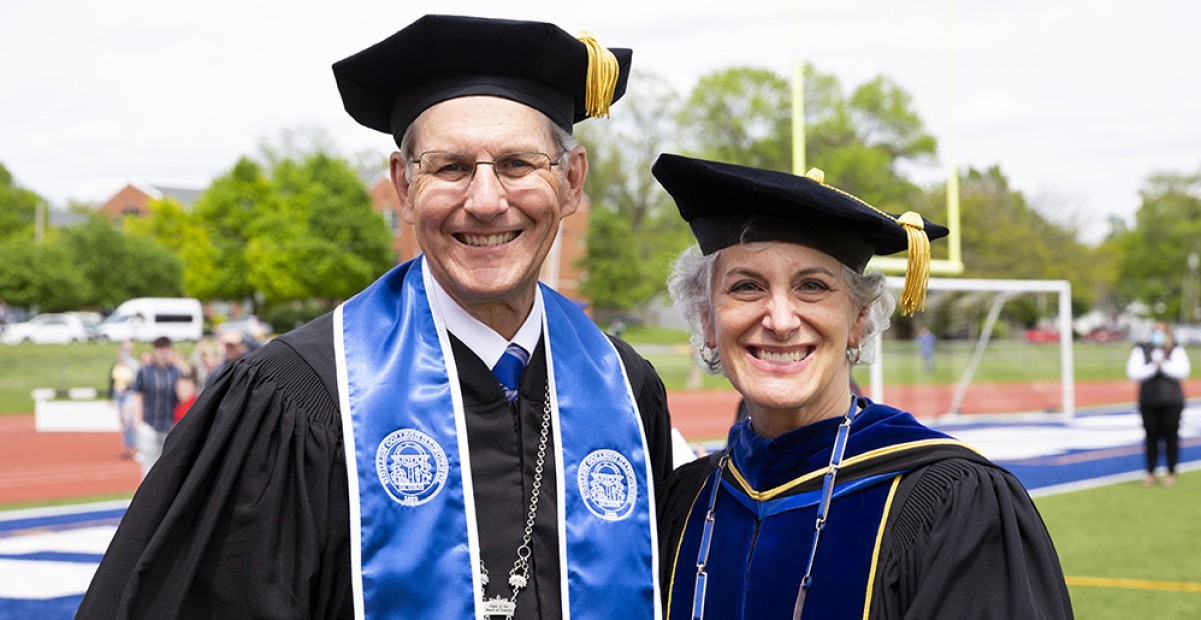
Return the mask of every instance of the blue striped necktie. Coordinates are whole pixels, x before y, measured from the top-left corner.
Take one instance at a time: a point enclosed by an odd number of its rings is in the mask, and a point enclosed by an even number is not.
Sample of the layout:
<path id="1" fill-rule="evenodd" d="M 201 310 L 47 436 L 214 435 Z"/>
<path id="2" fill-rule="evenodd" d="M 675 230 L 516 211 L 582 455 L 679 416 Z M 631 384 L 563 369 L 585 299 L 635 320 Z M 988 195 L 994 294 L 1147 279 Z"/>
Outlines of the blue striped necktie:
<path id="1" fill-rule="evenodd" d="M 521 374 L 529 358 L 529 354 L 521 347 L 515 343 L 509 345 L 496 364 L 491 370 L 503 388 L 505 395 L 509 401 L 516 401 Z"/>

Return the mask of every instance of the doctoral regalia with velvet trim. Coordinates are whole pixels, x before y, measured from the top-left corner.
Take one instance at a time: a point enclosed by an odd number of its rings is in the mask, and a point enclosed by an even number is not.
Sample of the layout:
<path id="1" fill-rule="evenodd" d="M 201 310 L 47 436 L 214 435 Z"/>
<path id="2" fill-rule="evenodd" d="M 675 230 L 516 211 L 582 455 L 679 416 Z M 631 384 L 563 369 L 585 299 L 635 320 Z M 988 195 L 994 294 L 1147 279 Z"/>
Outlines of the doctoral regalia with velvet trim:
<path id="1" fill-rule="evenodd" d="M 860 411 L 853 421 L 814 562 L 811 584 L 803 604 L 803 618 L 1071 618 L 1070 605 L 1058 559 L 1037 510 L 1015 478 L 954 439 L 921 425 L 909 414 L 859 398 Z M 703 525 L 712 500 L 715 521 L 705 567 L 704 618 L 792 618 L 799 587 L 810 556 L 823 481 L 841 418 L 820 421 L 769 440 L 757 436 L 747 420 L 732 427 L 729 438 L 729 460 L 719 483 L 715 474 L 721 453 L 679 468 L 669 479 L 666 504 L 661 511 L 665 596 L 668 619 L 692 618 Z"/>

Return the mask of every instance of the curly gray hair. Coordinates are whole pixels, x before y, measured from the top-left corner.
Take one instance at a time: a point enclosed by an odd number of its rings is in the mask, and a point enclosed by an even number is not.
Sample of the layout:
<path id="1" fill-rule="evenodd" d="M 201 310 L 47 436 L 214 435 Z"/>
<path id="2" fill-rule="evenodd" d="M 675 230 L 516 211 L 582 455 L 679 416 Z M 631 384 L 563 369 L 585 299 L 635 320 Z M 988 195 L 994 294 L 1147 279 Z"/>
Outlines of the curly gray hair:
<path id="1" fill-rule="evenodd" d="M 697 354 L 699 365 L 712 375 L 724 372 L 717 350 L 705 346 L 702 318 L 712 312 L 711 300 L 714 266 L 722 250 L 705 257 L 698 246 L 694 244 L 685 250 L 676 261 L 668 281 L 668 287 L 674 306 L 686 319 L 691 333 L 690 342 Z M 875 335 L 888 328 L 896 302 L 883 274 L 875 271 L 863 274 L 843 265 L 842 276 L 853 303 L 864 312 L 864 334 L 858 353 L 854 358 L 848 351 L 848 362 L 852 365 L 859 363 L 871 364 L 876 358 Z"/>

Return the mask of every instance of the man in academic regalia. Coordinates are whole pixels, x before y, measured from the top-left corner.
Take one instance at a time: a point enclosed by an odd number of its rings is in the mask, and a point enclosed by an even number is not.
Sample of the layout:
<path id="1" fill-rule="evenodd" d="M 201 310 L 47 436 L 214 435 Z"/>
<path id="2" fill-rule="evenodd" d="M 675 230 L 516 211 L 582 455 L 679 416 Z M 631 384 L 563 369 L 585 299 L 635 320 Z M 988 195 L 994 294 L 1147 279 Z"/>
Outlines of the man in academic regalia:
<path id="1" fill-rule="evenodd" d="M 651 366 L 623 342 L 606 337 L 573 303 L 535 281 L 564 218 L 577 210 L 587 170 L 586 153 L 571 136 L 572 123 L 603 114 L 625 90 L 632 52 L 604 48 L 587 34 L 577 39 L 551 24 L 427 15 L 385 40 L 333 65 L 346 110 L 361 124 L 393 135 L 401 149 L 391 156 L 391 171 L 405 220 L 414 227 L 423 255 L 398 267 L 328 315 L 277 339 L 221 373 L 172 435 L 164 456 L 135 497 L 81 606 L 80 617 L 339 617 L 452 618 L 659 617 L 654 491 L 670 469 L 670 431 L 664 388 Z"/>

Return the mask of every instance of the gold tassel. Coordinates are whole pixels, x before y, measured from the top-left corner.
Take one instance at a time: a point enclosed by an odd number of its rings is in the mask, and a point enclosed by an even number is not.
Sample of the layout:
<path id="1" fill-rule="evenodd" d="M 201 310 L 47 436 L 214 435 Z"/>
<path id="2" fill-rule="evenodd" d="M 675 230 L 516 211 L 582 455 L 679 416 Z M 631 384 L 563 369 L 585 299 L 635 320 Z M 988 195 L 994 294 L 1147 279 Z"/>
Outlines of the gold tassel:
<path id="1" fill-rule="evenodd" d="M 925 231 L 922 217 L 914 212 L 906 212 L 896 220 L 906 230 L 908 237 L 908 259 L 904 286 L 900 302 L 902 316 L 912 316 L 917 311 L 924 311 L 930 268 L 930 242 Z"/>
<path id="2" fill-rule="evenodd" d="M 576 36 L 588 49 L 588 69 L 586 81 L 585 112 L 591 118 L 609 117 L 609 110 L 620 72 L 620 66 L 614 54 L 599 44 L 593 35 L 587 31 L 580 31 Z"/>
<path id="3" fill-rule="evenodd" d="M 906 212 L 898 218 L 894 218 L 891 214 L 884 212 L 856 197 L 837 188 L 825 184 L 824 171 L 812 167 L 805 177 L 842 194 L 868 207 L 882 216 L 897 222 L 907 232 L 907 265 L 904 285 L 900 301 L 902 316 L 912 316 L 918 311 L 924 311 L 930 270 L 931 255 L 929 238 L 924 229 L 924 221 L 920 214 L 913 212 Z"/>

